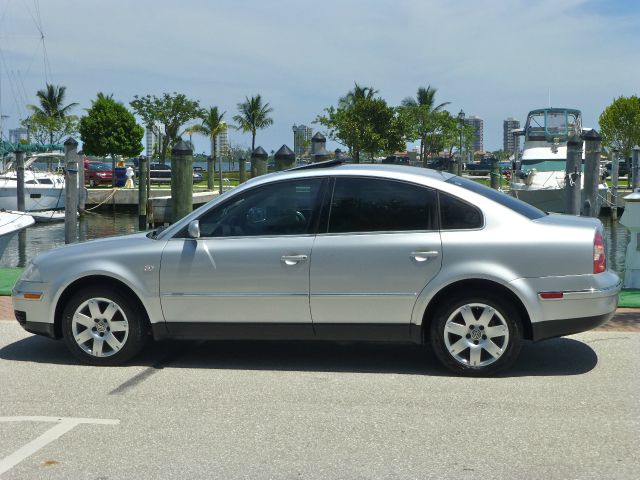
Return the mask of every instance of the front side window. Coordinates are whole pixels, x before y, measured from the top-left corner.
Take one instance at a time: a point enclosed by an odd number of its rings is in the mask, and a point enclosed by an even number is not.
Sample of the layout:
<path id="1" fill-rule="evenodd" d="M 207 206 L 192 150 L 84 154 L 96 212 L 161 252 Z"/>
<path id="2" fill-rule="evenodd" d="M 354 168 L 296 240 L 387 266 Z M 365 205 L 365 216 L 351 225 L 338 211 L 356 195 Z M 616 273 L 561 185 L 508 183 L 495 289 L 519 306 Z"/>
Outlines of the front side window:
<path id="1" fill-rule="evenodd" d="M 199 220 L 201 237 L 257 236 L 298 235 L 313 234 L 319 209 L 319 202 L 323 179 L 318 178 L 280 182 L 258 187 L 236 195 L 228 201 L 204 214 Z"/>
<path id="2" fill-rule="evenodd" d="M 337 178 L 331 203 L 328 233 L 344 233 L 413 231 L 436 230 L 436 197 L 434 191 L 425 187 L 398 181 L 367 178 Z"/>

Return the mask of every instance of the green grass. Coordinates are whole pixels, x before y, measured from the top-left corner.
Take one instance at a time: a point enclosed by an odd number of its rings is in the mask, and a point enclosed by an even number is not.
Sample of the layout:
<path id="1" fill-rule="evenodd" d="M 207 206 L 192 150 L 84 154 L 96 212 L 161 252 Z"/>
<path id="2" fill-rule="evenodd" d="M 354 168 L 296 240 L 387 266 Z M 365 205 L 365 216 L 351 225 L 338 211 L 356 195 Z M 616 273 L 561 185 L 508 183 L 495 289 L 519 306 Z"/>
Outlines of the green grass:
<path id="1" fill-rule="evenodd" d="M 620 292 L 619 297 L 619 307 L 628 308 L 640 308 L 640 290 L 636 289 L 625 289 Z"/>
<path id="2" fill-rule="evenodd" d="M 11 295 L 11 290 L 23 270 L 22 268 L 0 268 L 0 296 L 6 296 Z"/>

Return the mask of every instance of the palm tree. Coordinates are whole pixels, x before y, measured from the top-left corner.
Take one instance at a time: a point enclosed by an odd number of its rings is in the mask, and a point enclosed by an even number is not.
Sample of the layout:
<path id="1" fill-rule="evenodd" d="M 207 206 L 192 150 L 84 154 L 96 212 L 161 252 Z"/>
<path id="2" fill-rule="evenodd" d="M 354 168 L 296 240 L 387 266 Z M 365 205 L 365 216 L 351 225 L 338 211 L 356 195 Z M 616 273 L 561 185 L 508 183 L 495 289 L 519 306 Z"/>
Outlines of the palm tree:
<path id="1" fill-rule="evenodd" d="M 66 86 L 57 86 L 46 83 L 46 89 L 39 90 L 36 94 L 41 106 L 31 105 L 27 105 L 34 115 L 38 115 L 58 120 L 62 119 L 67 116 L 71 109 L 79 104 L 73 102 L 63 107 L 66 90 Z M 50 135 L 50 143 L 53 143 L 53 133 L 51 130 Z"/>
<path id="2" fill-rule="evenodd" d="M 237 128 L 245 132 L 251 132 L 252 136 L 252 144 L 251 151 L 255 151 L 255 139 L 257 130 L 265 128 L 273 124 L 273 119 L 268 116 L 273 110 L 268 103 L 262 104 L 261 96 L 258 94 L 252 98 L 245 97 L 245 102 L 237 104 L 239 114 L 234 116 L 233 120 L 238 124 Z M 254 161 L 252 158 L 251 167 L 251 172 L 253 178 L 257 175 L 257 169 Z"/>
<path id="3" fill-rule="evenodd" d="M 374 89 L 373 87 L 364 87 L 354 82 L 354 89 L 350 91 L 343 97 L 339 98 L 339 107 L 345 107 L 352 106 L 356 101 L 361 100 L 372 100 L 379 91 Z"/>
<path id="4" fill-rule="evenodd" d="M 426 165 L 426 144 L 427 137 L 430 132 L 430 127 L 432 114 L 442 110 L 442 109 L 451 102 L 443 102 L 435 107 L 435 96 L 437 89 L 429 86 L 427 88 L 419 87 L 416 98 L 408 97 L 402 100 L 402 106 L 409 111 L 415 123 L 416 130 L 420 139 L 420 154 L 424 165 Z"/>
<path id="5" fill-rule="evenodd" d="M 208 168 L 208 189 L 213 190 L 214 177 L 215 171 L 217 139 L 218 135 L 226 128 L 226 124 L 222 120 L 226 112 L 219 113 L 217 106 L 213 106 L 203 112 L 201 117 L 202 123 L 190 127 L 188 131 L 205 135 L 210 138 L 211 153 Z M 222 158 L 219 165 L 220 179 L 219 192 L 222 193 Z"/>

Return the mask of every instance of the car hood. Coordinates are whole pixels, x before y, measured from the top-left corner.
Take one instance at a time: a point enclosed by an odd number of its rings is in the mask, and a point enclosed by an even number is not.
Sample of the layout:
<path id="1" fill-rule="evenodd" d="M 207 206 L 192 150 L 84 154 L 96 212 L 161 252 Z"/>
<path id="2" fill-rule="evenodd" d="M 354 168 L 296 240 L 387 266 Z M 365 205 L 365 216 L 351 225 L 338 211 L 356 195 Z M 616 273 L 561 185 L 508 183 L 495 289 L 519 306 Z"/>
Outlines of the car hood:
<path id="1" fill-rule="evenodd" d="M 148 231 L 129 235 L 117 236 L 98 239 L 62 246 L 38 255 L 33 261 L 37 265 L 53 263 L 76 262 L 87 257 L 99 257 L 116 255 L 121 252 L 125 252 L 140 248 L 143 244 L 150 244 L 159 240 L 147 238 Z"/>

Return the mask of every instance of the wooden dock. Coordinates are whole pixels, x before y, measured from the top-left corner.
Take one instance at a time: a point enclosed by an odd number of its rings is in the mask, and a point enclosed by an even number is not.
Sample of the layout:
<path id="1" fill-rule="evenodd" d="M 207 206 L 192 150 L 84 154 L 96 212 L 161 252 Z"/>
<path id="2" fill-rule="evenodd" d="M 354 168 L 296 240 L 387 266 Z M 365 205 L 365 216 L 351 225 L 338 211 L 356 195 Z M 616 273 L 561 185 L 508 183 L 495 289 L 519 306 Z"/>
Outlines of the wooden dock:
<path id="1" fill-rule="evenodd" d="M 88 210 L 132 209 L 137 208 L 138 202 L 138 189 L 109 189 L 97 188 L 93 189 L 89 188 L 87 192 L 86 206 Z M 150 194 L 150 200 L 153 223 L 159 224 L 171 221 L 171 191 L 169 187 L 165 189 L 151 189 Z M 204 204 L 217 197 L 219 192 L 206 191 L 197 191 L 193 193 L 193 204 L 194 208 Z"/>

